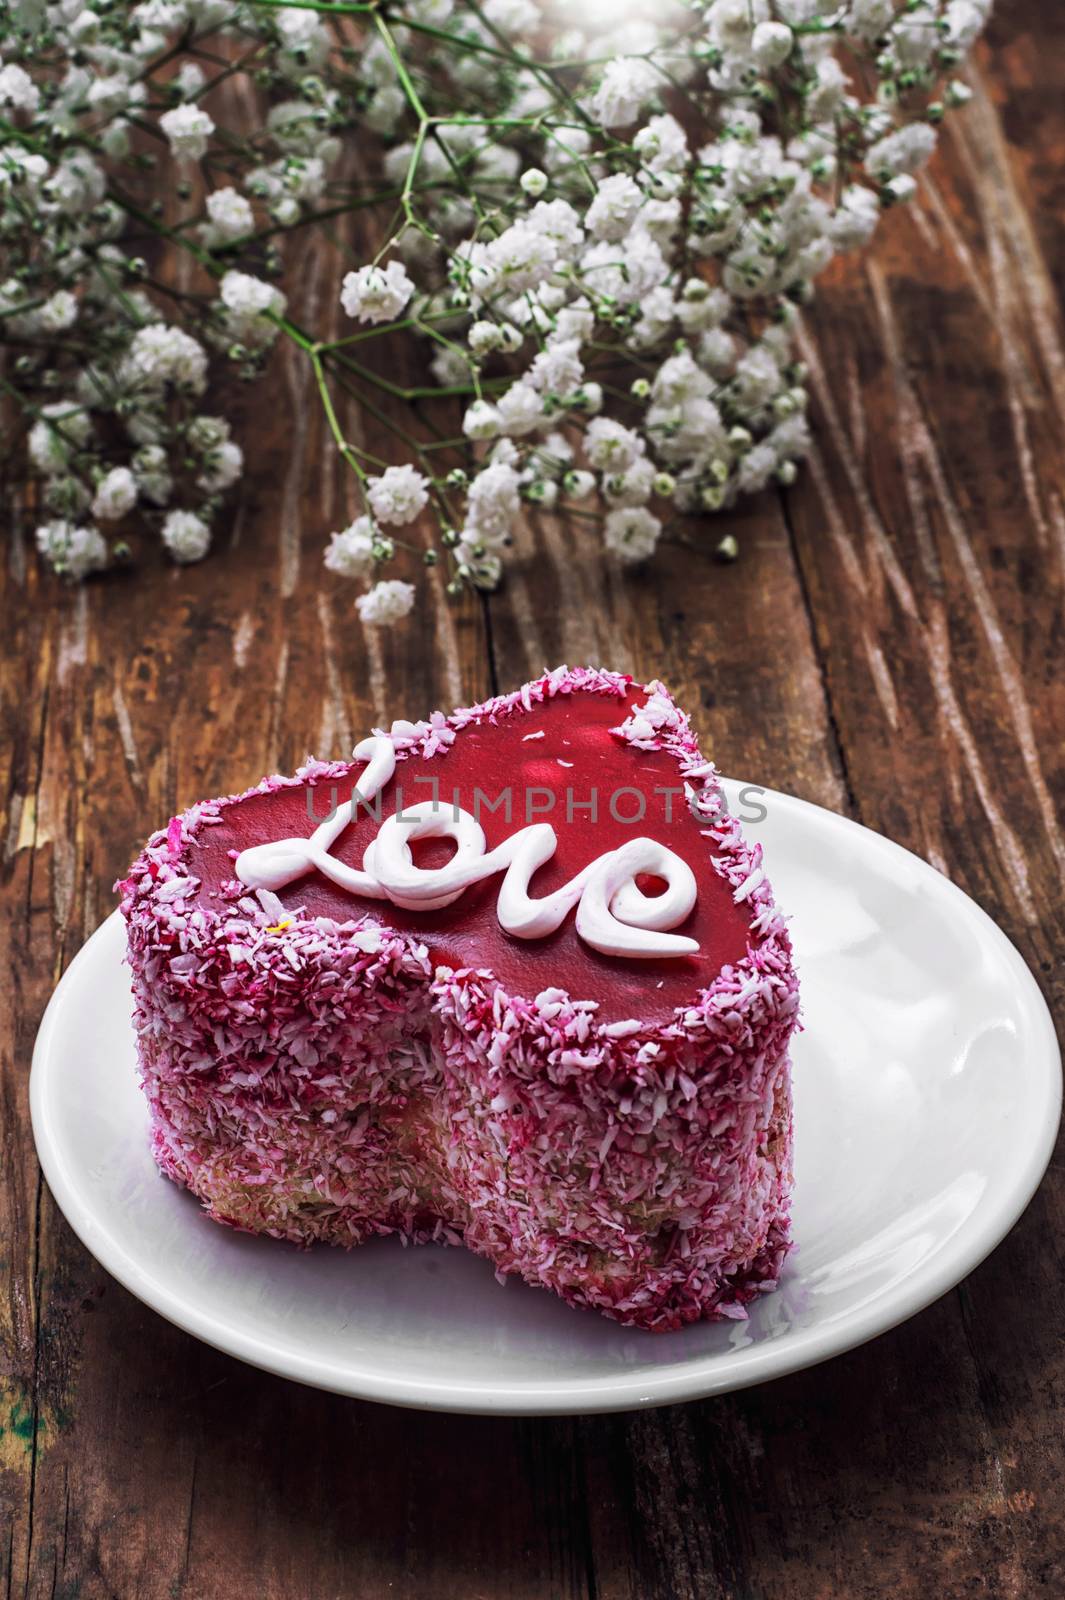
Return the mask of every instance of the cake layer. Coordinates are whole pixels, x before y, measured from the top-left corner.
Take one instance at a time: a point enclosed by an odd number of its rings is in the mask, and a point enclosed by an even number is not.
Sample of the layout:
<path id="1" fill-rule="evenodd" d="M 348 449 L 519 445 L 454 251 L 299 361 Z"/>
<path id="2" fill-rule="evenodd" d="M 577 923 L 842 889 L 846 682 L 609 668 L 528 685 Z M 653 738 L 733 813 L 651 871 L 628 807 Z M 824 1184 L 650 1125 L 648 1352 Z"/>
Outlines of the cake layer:
<path id="1" fill-rule="evenodd" d="M 399 757 L 377 816 L 360 817 L 311 873 L 297 859 L 328 806 L 308 817 L 307 802 L 370 768 L 312 764 L 293 779 L 270 778 L 249 795 L 197 805 L 152 839 L 120 887 L 128 928 L 141 1075 L 152 1112 L 153 1149 L 164 1172 L 196 1193 L 215 1220 L 301 1243 L 355 1244 L 375 1232 L 467 1244 L 506 1272 L 641 1328 L 668 1329 L 702 1317 L 741 1316 L 752 1296 L 773 1286 L 787 1246 L 792 1143 L 788 1044 L 797 1016 L 797 990 L 787 935 L 760 862 L 727 812 L 682 714 L 661 687 L 590 669 L 555 671 L 513 695 L 418 724 L 397 724 L 373 746 Z M 356 868 L 376 895 L 401 892 L 381 845 L 404 780 L 435 774 L 472 809 L 476 790 L 512 789 L 512 816 L 482 808 L 483 850 L 504 846 L 524 825 L 527 787 L 555 794 L 556 847 L 529 885 L 534 900 L 582 873 L 554 933 L 522 940 L 502 930 L 501 872 L 466 886 L 441 911 L 408 910 L 340 888 L 327 875 Z M 584 905 L 594 877 L 638 831 L 671 851 L 661 871 L 693 878 L 694 904 L 682 920 L 655 921 L 653 905 L 609 879 L 597 922 Z M 696 954 L 653 959 L 605 954 L 596 928 L 615 911 L 629 946 L 678 935 L 696 940 Z M 280 894 L 233 877 L 248 847 L 267 846 L 297 866 Z M 574 808 L 571 828 L 557 798 L 571 785 L 575 803 L 599 788 L 599 821 Z M 423 869 L 450 846 L 431 840 L 411 853 Z M 647 802 L 637 821 L 635 804 L 608 805 L 621 787 Z"/>

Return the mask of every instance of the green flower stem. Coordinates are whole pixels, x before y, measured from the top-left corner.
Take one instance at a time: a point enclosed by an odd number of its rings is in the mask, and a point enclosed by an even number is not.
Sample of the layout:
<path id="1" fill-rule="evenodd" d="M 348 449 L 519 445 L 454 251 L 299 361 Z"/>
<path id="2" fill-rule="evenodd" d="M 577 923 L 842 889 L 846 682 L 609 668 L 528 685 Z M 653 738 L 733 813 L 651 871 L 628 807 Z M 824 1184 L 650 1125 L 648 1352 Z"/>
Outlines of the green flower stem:
<path id="1" fill-rule="evenodd" d="M 326 347 L 313 340 L 289 318 L 270 315 L 269 320 L 310 358 L 317 388 L 330 429 L 343 457 L 363 482 L 367 474 L 354 459 L 352 452 L 339 427 L 325 380 L 323 356 L 328 354 L 358 375 L 365 382 L 370 382 L 393 398 L 408 402 L 419 399 L 475 395 L 474 386 L 426 387 L 403 388 L 347 357 L 335 346 Z M 125 196 L 115 192 L 116 201 L 130 214 L 156 234 L 172 240 L 188 251 L 217 279 L 224 270 L 207 251 L 144 212 Z M 421 456 L 421 446 L 384 413 L 369 405 L 365 396 L 360 396 L 361 402 L 406 446 Z"/>
<path id="2" fill-rule="evenodd" d="M 431 399 L 476 396 L 476 389 L 473 384 L 463 385 L 403 387 L 394 383 L 339 352 L 334 352 L 336 358 L 365 381 L 370 382 L 394 398 L 406 402 L 424 399 Z M 489 384 L 506 386 L 510 380 L 503 378 L 496 380 L 489 380 Z"/>
<path id="3" fill-rule="evenodd" d="M 511 47 L 505 34 L 486 17 L 477 0 L 466 0 L 470 7 L 488 33 L 502 46 L 510 51 L 510 59 L 517 65 L 532 73 L 550 93 L 566 104 L 574 115 L 584 127 L 598 131 L 597 125 L 591 115 L 583 110 L 579 103 L 556 79 L 555 72 L 560 69 L 518 55 Z"/>
<path id="4" fill-rule="evenodd" d="M 356 385 L 345 369 L 333 371 L 334 381 L 369 414 L 393 433 L 404 446 L 421 459 L 424 446 L 410 435 L 374 402 L 372 398 Z"/>
<path id="5" fill-rule="evenodd" d="M 369 15 L 377 12 L 379 8 L 376 3 L 359 3 L 359 0 L 337 0 L 336 4 L 327 0 L 247 0 L 247 3 L 266 9 L 294 10 L 310 10 L 324 14 L 343 15 Z"/>
<path id="6" fill-rule="evenodd" d="M 323 353 L 345 348 L 353 344 L 365 342 L 396 332 L 420 328 L 426 328 L 429 323 L 440 321 L 450 321 L 455 319 L 456 313 L 450 310 L 423 316 L 411 316 L 391 323 L 379 325 L 358 333 L 327 343 L 323 343 L 320 347 Z"/>
<path id="7" fill-rule="evenodd" d="M 421 453 L 425 455 L 438 450 L 450 449 L 454 450 L 463 449 L 468 451 L 470 447 L 470 440 L 465 435 L 457 437 L 435 439 L 420 446 Z"/>
<path id="8" fill-rule="evenodd" d="M 374 22 L 393 62 L 398 81 L 413 110 L 422 122 L 426 123 L 431 120 L 410 77 L 395 40 L 384 17 L 379 10 L 375 10 Z"/>
<path id="9" fill-rule="evenodd" d="M 238 72 L 245 70 L 265 50 L 265 42 L 259 41 L 242 56 L 227 65 L 212 78 L 206 80 L 199 90 L 187 98 L 193 104 L 215 89 L 223 82 Z"/>
<path id="10" fill-rule="evenodd" d="M 16 386 L 0 374 L 0 393 L 4 393 L 14 400 L 24 415 L 30 417 L 36 422 L 43 422 L 61 441 L 75 452 L 80 448 L 77 440 L 65 432 L 62 426 L 64 416 L 76 414 L 81 408 L 72 403 L 69 413 L 58 416 L 50 416 L 26 397 Z"/>
<path id="11" fill-rule="evenodd" d="M 320 398 L 330 431 L 342 457 L 356 474 L 365 500 L 365 487 L 368 476 L 352 448 L 346 440 L 337 418 L 326 380 L 321 357 L 317 349 L 312 348 L 308 351 Z"/>

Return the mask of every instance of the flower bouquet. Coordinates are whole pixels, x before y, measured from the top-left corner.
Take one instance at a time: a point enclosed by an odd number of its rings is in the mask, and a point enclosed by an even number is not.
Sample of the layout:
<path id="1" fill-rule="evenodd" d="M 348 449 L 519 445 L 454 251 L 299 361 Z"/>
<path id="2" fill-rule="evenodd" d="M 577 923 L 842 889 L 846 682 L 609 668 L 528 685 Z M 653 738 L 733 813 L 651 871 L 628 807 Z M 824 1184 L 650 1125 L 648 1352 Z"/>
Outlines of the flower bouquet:
<path id="1" fill-rule="evenodd" d="M 549 0 L 143 0 L 18 0 L 0 16 L 0 384 L 39 483 L 39 550 L 72 580 L 131 557 L 146 528 L 178 563 L 202 559 L 244 456 L 224 411 L 227 369 L 254 383 L 283 339 L 308 362 L 334 443 L 357 482 L 361 514 L 325 541 L 325 565 L 362 583 L 357 609 L 366 624 L 391 623 L 412 608 L 418 564 L 446 564 L 448 592 L 496 586 L 516 519 L 527 509 L 593 518 L 616 558 L 642 562 L 676 518 L 726 511 L 739 496 L 792 481 L 809 442 L 803 368 L 794 351 L 794 320 L 832 256 L 868 241 L 884 208 L 911 197 L 943 116 L 969 95 L 955 70 L 985 21 L 991 0 L 670 0 L 603 15 L 590 0 L 573 28 Z M 291 317 L 285 283 L 288 240 L 310 229 L 333 232 L 351 214 L 358 226 L 333 286 L 350 326 L 333 339 Z M 342 394 L 385 423 L 396 442 L 387 460 L 347 438 L 339 421 Z M 395 334 L 422 342 L 427 381 L 404 388 L 379 357 Z M 157 270 L 163 249 L 189 260 L 181 287 Z M 711 536 L 723 557 L 737 550 L 729 532 Z"/>

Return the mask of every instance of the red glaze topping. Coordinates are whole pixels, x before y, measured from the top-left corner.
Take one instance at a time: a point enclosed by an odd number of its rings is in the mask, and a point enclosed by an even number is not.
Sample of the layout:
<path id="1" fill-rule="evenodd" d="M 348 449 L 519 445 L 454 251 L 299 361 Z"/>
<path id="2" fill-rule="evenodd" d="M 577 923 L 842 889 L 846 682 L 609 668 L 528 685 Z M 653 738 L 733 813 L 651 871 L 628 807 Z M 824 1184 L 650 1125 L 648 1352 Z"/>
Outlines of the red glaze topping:
<path id="1" fill-rule="evenodd" d="M 666 751 L 642 752 L 611 732 L 645 696 L 638 689 L 624 698 L 588 693 L 561 696 L 498 720 L 460 728 L 450 749 L 428 760 L 415 755 L 399 761 L 395 778 L 380 794 L 381 821 L 402 803 L 409 807 L 434 798 L 434 779 L 441 799 L 477 815 L 490 849 L 531 821 L 550 821 L 559 839 L 554 857 L 533 876 L 530 894 L 544 894 L 566 882 L 600 854 L 645 834 L 683 857 L 695 871 L 699 894 L 693 912 L 676 930 L 699 941 L 699 955 L 662 960 L 641 960 L 603 956 L 578 938 L 572 911 L 555 933 L 538 940 L 518 940 L 501 930 L 495 909 L 500 877 L 471 886 L 453 905 L 435 912 L 414 912 L 350 894 L 314 872 L 288 886 L 279 895 L 285 906 L 344 921 L 363 915 L 393 928 L 411 931 L 426 942 L 434 964 L 490 969 L 510 993 L 530 996 L 556 986 L 574 998 L 600 1001 L 599 1020 L 663 1021 L 714 981 L 723 966 L 741 960 L 748 948 L 748 909 L 734 903 L 729 886 L 712 867 L 713 843 L 689 814 L 676 761 Z M 219 824 L 202 830 L 192 849 L 189 870 L 202 880 L 202 894 L 213 895 L 234 876 L 233 853 L 255 844 L 290 836 L 309 836 L 334 806 L 346 801 L 364 766 L 355 762 L 349 780 L 288 788 L 248 796 L 224 807 Z M 358 865 L 380 824 L 362 809 L 332 850 L 343 861 Z M 446 862 L 454 847 L 442 839 L 415 846 L 416 863 L 427 868 Z M 488 808 L 509 791 L 512 803 L 509 821 L 505 804 Z M 597 790 L 595 818 L 587 804 Z"/>

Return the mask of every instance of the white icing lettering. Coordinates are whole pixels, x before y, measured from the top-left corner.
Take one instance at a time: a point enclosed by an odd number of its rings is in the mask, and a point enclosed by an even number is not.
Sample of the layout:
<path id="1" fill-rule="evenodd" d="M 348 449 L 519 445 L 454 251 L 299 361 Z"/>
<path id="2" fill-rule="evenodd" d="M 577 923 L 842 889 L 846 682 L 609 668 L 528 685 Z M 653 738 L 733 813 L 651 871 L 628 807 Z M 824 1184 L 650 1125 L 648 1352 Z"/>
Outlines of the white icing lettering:
<path id="1" fill-rule="evenodd" d="M 363 854 L 361 869 L 344 863 L 330 852 L 361 802 L 368 806 L 394 776 L 396 761 L 393 739 L 380 734 L 361 741 L 353 753 L 367 765 L 351 800 L 342 805 L 308 838 L 290 838 L 254 845 L 241 852 L 235 864 L 236 875 L 247 887 L 275 892 L 313 869 L 352 894 L 387 900 L 404 909 L 430 911 L 451 905 L 473 884 L 503 872 L 497 903 L 499 925 L 515 938 L 539 939 L 555 931 L 575 907 L 577 935 L 595 950 L 617 957 L 650 958 L 696 954 L 699 947 L 693 939 L 669 932 L 689 915 L 697 899 L 694 872 L 680 856 L 649 837 L 637 837 L 597 858 L 563 886 L 541 897 L 531 897 L 528 888 L 535 871 L 554 855 L 558 837 L 550 823 L 530 823 L 490 850 L 478 820 L 454 804 L 441 803 L 436 787 L 433 798 L 387 818 Z M 448 863 L 436 868 L 419 867 L 410 848 L 415 839 L 451 838 L 456 848 Z M 640 874 L 652 875 L 666 883 L 663 893 L 648 897 L 635 881 Z"/>

